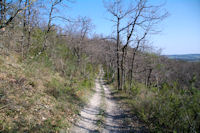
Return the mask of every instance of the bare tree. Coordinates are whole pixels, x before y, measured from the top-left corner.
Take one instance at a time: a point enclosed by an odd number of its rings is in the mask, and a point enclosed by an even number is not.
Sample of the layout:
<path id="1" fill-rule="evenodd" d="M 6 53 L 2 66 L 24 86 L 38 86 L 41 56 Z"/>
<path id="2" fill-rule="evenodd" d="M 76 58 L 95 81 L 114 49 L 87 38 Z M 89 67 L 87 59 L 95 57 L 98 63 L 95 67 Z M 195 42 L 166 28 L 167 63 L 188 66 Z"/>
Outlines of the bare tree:
<path id="1" fill-rule="evenodd" d="M 130 79 L 129 90 L 132 86 L 133 80 L 133 74 L 134 64 L 136 53 L 138 50 L 141 43 L 145 38 L 147 34 L 147 32 L 145 32 L 143 36 L 139 39 L 138 38 L 136 42 L 137 44 L 135 48 L 133 48 L 133 50 L 131 62 L 130 74 L 130 78 L 129 81 Z"/>
<path id="2" fill-rule="evenodd" d="M 129 27 L 129 25 L 132 25 L 130 24 L 126 25 L 122 27 L 121 26 L 121 21 L 133 11 L 133 9 L 131 8 L 126 10 L 122 9 L 123 7 L 121 6 L 122 2 L 121 0 L 115 0 L 117 1 L 107 2 L 104 3 L 105 7 L 110 14 L 115 18 L 110 21 L 113 21 L 116 25 L 116 50 L 117 66 L 117 84 L 118 82 L 117 86 L 120 91 L 121 87 L 120 89 L 121 85 L 121 84 L 120 77 L 121 79 L 120 70 L 120 42 L 121 44 L 120 39 L 120 35 L 125 29 Z"/>
<path id="3" fill-rule="evenodd" d="M 144 39 L 149 30 L 156 24 L 167 16 L 167 12 L 161 12 L 163 13 L 159 14 L 161 6 L 149 6 L 147 2 L 147 0 L 133 1 L 134 5 L 130 4 L 131 6 L 127 8 L 123 7 L 122 5 L 127 3 L 120 0 L 114 0 L 110 2 L 105 2 L 105 7 L 110 14 L 112 15 L 113 19 L 110 20 L 115 23 L 116 29 L 116 48 L 117 68 L 117 75 L 118 89 L 123 89 L 123 88 L 125 81 L 125 63 L 127 52 L 127 47 L 129 46 L 131 42 L 135 40 L 132 35 L 136 36 L 144 33 L 144 37 L 141 38 Z M 126 37 L 126 41 L 122 41 L 125 39 Z M 137 46 L 135 50 L 139 49 L 137 48 Z M 120 53 L 122 53 L 122 57 L 121 55 Z"/>
<path id="4" fill-rule="evenodd" d="M 79 66 L 80 65 L 82 53 L 83 53 L 84 49 L 86 49 L 86 42 L 87 44 L 89 40 L 88 37 L 89 33 L 92 29 L 93 25 L 91 22 L 91 19 L 90 19 L 86 17 L 78 17 L 76 21 L 70 23 L 67 27 L 67 32 L 68 36 L 70 39 L 71 40 L 70 43 L 71 44 L 70 47 L 74 53 L 74 54 L 77 58 L 77 62 Z"/>
<path id="5" fill-rule="evenodd" d="M 48 13 L 48 18 L 47 29 L 45 31 L 44 40 L 43 47 L 41 51 L 42 52 L 46 50 L 47 46 L 48 34 L 49 34 L 51 29 L 53 25 L 52 26 L 52 22 L 54 19 L 61 18 L 63 20 L 67 21 L 71 21 L 70 20 L 62 16 L 55 16 L 54 13 L 57 9 L 58 11 L 57 7 L 63 3 L 65 1 L 69 2 L 73 2 L 73 0 L 51 0 L 51 4 L 50 9 Z"/>
<path id="6" fill-rule="evenodd" d="M 30 5 L 26 5 L 25 7 L 21 8 L 17 7 L 16 11 L 14 11 L 12 15 L 8 17 L 10 18 L 6 19 L 6 10 L 7 6 L 6 8 L 7 5 L 11 5 L 11 3 L 6 3 L 6 0 L 3 1 L 5 2 L 1 1 L 0 0 L 1 4 L 0 2 L 1 6 L 1 14 L 2 12 L 1 16 L 2 14 L 1 19 L 0 29 L 2 29 L 9 25 L 14 19 L 17 15 L 28 8 L 32 3 L 36 1 L 37 0 L 32 0 L 30 1 Z"/>

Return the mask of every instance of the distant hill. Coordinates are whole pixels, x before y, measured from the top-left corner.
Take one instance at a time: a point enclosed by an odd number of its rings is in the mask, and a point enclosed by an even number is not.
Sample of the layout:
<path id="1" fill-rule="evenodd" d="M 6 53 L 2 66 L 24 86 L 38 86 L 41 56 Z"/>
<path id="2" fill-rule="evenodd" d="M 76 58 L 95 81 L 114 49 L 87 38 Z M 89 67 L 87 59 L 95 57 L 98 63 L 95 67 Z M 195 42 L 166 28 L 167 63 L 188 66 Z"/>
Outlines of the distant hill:
<path id="1" fill-rule="evenodd" d="M 185 61 L 196 62 L 200 61 L 200 54 L 183 54 L 181 55 L 164 55 L 167 57 L 171 59 L 181 60 Z"/>

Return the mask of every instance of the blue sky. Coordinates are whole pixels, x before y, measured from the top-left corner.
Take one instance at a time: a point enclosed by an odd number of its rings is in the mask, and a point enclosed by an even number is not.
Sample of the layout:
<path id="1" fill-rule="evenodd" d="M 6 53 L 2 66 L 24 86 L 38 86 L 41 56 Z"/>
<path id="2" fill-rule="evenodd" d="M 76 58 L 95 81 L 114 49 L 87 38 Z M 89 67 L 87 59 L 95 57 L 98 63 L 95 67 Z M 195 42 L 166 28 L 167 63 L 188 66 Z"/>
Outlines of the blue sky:
<path id="1" fill-rule="evenodd" d="M 200 0 L 165 0 L 166 3 L 164 7 L 169 13 L 171 15 L 158 26 L 163 31 L 159 34 L 153 35 L 150 37 L 154 47 L 163 49 L 162 54 L 183 54 L 200 53 Z M 70 8 L 62 10 L 67 13 L 65 14 L 74 18 L 78 16 L 86 16 L 92 19 L 92 21 L 95 26 L 94 32 L 98 34 L 108 35 L 112 33 L 113 24 L 106 19 L 108 16 L 103 4 L 102 0 L 76 0 L 76 3 L 70 4 Z M 163 2 L 162 0 L 150 0 L 154 3 Z"/>

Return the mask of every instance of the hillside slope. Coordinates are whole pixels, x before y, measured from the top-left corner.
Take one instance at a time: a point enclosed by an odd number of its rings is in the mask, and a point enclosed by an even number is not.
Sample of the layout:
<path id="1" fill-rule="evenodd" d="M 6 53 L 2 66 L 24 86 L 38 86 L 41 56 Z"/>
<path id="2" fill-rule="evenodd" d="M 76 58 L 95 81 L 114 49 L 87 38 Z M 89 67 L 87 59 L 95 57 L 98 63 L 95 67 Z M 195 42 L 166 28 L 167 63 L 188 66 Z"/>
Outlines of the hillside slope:
<path id="1" fill-rule="evenodd" d="M 196 62 L 200 61 L 200 54 L 185 54 L 181 55 L 166 55 L 168 58 L 173 59 L 187 61 Z"/>
<path id="2" fill-rule="evenodd" d="M 70 123 L 75 117 L 78 113 L 79 109 L 85 102 L 88 95 L 92 92 L 90 88 L 94 87 L 93 86 L 93 80 L 88 81 L 80 76 L 74 76 L 72 80 L 63 76 L 59 73 L 53 70 L 44 63 L 37 61 L 25 62 L 23 63 L 18 60 L 20 56 L 16 53 L 12 53 L 8 56 L 4 56 L 0 55 L 0 121 L 0 132 L 54 132 L 62 130 L 68 130 Z"/>

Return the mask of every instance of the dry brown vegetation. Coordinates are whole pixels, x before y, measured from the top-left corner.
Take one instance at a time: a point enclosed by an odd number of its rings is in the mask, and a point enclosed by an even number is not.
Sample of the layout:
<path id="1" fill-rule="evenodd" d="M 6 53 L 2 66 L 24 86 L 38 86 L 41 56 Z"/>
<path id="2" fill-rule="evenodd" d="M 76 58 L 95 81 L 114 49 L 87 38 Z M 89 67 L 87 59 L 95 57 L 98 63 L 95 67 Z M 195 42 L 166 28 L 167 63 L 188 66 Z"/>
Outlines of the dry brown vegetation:
<path id="1" fill-rule="evenodd" d="M 69 85 L 73 88 L 75 88 L 79 86 L 81 79 L 76 83 L 72 84 L 69 80 L 61 76 L 58 72 L 54 71 L 47 67 L 44 67 L 44 63 L 38 63 L 36 62 L 30 65 L 23 63 L 18 62 L 19 54 L 15 53 L 10 53 L 11 55 L 0 58 L 1 62 L 0 67 L 0 89 L 1 87 L 0 96 L 1 100 L 0 105 L 0 118 L 1 116 L 0 124 L 0 128 L 1 132 L 22 132 L 26 131 L 31 132 L 46 132 L 59 130 L 61 129 L 66 130 L 69 128 L 70 122 L 72 122 L 78 112 L 79 107 L 83 105 L 85 100 L 89 93 L 86 92 L 86 90 L 80 89 L 79 90 L 75 89 L 67 88 Z"/>

